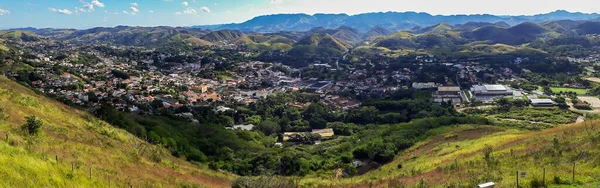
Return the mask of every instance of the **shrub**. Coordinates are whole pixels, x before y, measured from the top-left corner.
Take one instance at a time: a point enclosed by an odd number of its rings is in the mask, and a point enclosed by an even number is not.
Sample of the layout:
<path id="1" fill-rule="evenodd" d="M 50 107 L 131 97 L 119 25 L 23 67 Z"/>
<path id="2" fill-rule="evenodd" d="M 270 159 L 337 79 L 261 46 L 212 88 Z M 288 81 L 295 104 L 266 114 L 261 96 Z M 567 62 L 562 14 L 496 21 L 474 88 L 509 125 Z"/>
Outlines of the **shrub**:
<path id="1" fill-rule="evenodd" d="M 534 179 L 530 182 L 530 184 L 531 188 L 538 188 L 545 187 L 544 182 L 536 178 Z"/>
<path id="2" fill-rule="evenodd" d="M 233 182 L 232 184 L 232 188 L 252 188 L 256 187 L 267 188 L 288 188 L 299 187 L 298 182 L 296 179 L 284 177 L 275 177 L 277 176 L 270 177 L 266 177 L 262 176 L 260 177 L 240 177 Z"/>
<path id="3" fill-rule="evenodd" d="M 27 119 L 27 123 L 23 125 L 23 129 L 25 130 L 27 134 L 31 136 L 35 136 L 39 133 L 42 126 L 43 126 L 43 122 L 35 117 L 36 116 L 29 116 L 25 119 Z"/>

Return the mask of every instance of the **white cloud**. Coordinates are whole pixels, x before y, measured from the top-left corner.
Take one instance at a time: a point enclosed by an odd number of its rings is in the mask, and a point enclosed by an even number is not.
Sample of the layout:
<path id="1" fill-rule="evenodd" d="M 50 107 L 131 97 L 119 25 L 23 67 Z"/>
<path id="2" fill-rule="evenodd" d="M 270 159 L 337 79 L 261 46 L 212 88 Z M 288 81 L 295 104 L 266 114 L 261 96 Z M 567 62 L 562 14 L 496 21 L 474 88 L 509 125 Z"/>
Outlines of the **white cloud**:
<path id="1" fill-rule="evenodd" d="M 154 11 L 153 10 L 149 10 L 149 13 L 154 13 Z"/>
<path id="2" fill-rule="evenodd" d="M 75 7 L 75 11 L 76 13 L 83 12 L 91 12 L 95 11 L 95 7 L 97 7 L 104 8 L 105 6 L 106 5 L 98 0 L 93 0 L 90 2 L 89 3 L 83 0 L 81 0 L 79 1 L 83 4 L 83 8 Z"/>
<path id="3" fill-rule="evenodd" d="M 174 13 L 177 15 L 181 15 L 183 13 L 179 12 Z"/>
<path id="4" fill-rule="evenodd" d="M 183 13 L 188 14 L 197 14 L 197 11 L 195 9 L 191 8 L 187 8 L 187 9 L 183 11 Z"/>
<path id="5" fill-rule="evenodd" d="M 122 13 L 125 14 L 131 14 L 127 11 L 123 11 Z"/>
<path id="6" fill-rule="evenodd" d="M 134 3 L 130 3 L 131 6 L 136 7 L 138 6 L 138 3 L 136 2 L 132 2 Z"/>
<path id="7" fill-rule="evenodd" d="M 5 15 L 10 14 L 10 11 L 9 11 L 5 9 L 1 9 L 0 7 L 0 16 L 4 16 Z"/>
<path id="8" fill-rule="evenodd" d="M 140 10 L 135 7 L 130 7 L 130 10 L 134 13 L 138 13 L 139 11 Z"/>
<path id="9" fill-rule="evenodd" d="M 50 7 L 51 8 L 47 8 L 52 12 L 55 12 L 61 14 L 71 15 L 73 12 L 67 9 L 58 9 Z"/>
<path id="10" fill-rule="evenodd" d="M 186 6 L 190 5 L 189 4 L 186 0 L 185 2 L 182 2 L 181 5 Z"/>
<path id="11" fill-rule="evenodd" d="M 93 5 L 98 7 L 103 8 L 105 7 L 104 3 L 103 3 L 98 0 L 94 0 L 90 3 Z"/>
<path id="12" fill-rule="evenodd" d="M 200 10 L 203 12 L 210 13 L 211 11 L 208 7 L 204 6 L 203 7 L 202 6 Z"/>
<path id="13" fill-rule="evenodd" d="M 270 4 L 279 4 L 283 3 L 283 0 L 270 0 Z"/>

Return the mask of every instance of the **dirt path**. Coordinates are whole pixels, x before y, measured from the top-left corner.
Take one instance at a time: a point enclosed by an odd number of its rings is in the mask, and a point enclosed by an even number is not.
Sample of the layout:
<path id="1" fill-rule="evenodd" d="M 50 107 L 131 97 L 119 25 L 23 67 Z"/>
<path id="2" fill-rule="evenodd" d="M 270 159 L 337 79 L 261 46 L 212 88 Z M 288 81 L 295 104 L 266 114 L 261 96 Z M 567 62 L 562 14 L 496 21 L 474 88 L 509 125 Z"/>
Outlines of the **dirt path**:
<path id="1" fill-rule="evenodd" d="M 576 119 L 576 123 L 580 123 L 585 122 L 585 117 L 583 116 L 578 116 L 577 121 Z"/>

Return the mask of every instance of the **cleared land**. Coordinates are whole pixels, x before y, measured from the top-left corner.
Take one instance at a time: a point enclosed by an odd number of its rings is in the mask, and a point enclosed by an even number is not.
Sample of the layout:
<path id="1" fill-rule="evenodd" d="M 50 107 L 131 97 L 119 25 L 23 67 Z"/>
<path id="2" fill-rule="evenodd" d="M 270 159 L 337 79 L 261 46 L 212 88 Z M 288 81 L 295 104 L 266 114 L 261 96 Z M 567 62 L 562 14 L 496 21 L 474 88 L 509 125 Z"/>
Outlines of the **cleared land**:
<path id="1" fill-rule="evenodd" d="M 600 108 L 600 98 L 591 96 L 578 96 L 579 99 L 586 102 L 590 103 L 593 108 Z"/>
<path id="2" fill-rule="evenodd" d="M 593 82 L 600 83 L 600 78 L 592 77 L 588 77 L 583 79 L 588 80 Z"/>
<path id="3" fill-rule="evenodd" d="M 567 92 L 573 92 L 579 95 L 584 95 L 588 93 L 589 89 L 583 89 L 573 88 L 555 87 L 550 87 L 550 88 L 554 93 Z M 543 90 L 542 87 L 539 87 L 540 92 L 541 91 Z"/>

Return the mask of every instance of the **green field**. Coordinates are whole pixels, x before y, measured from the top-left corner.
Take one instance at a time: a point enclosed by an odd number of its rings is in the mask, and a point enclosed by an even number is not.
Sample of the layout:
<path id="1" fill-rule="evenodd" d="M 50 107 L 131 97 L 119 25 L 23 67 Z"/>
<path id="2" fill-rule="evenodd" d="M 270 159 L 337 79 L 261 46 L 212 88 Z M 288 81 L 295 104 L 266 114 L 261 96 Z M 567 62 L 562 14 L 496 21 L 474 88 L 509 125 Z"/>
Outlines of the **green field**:
<path id="1" fill-rule="evenodd" d="M 588 93 L 589 91 L 589 89 L 579 89 L 573 88 L 555 87 L 550 87 L 550 88 L 554 93 L 567 92 L 574 92 L 579 95 L 584 95 Z M 543 89 L 542 87 L 538 87 L 538 90 L 543 91 Z"/>

